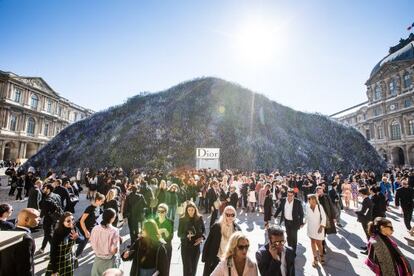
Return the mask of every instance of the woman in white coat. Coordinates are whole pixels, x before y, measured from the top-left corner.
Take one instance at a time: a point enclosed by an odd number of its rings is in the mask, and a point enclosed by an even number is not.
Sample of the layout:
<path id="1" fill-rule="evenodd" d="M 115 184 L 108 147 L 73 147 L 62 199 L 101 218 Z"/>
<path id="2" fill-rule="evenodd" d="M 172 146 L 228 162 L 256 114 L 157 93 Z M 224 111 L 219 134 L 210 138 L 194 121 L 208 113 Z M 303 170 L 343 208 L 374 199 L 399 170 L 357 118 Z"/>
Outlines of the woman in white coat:
<path id="1" fill-rule="evenodd" d="M 321 264 L 324 264 L 325 260 L 323 253 L 323 247 L 322 242 L 325 237 L 326 215 L 323 208 L 319 203 L 316 195 L 311 193 L 308 197 L 308 204 L 306 210 L 307 236 L 311 239 L 311 246 L 314 257 L 314 260 L 312 264 L 313 268 L 318 266 L 318 260 L 320 260 Z"/>
<path id="2" fill-rule="evenodd" d="M 212 273 L 211 276 L 258 276 L 257 267 L 256 263 L 247 256 L 249 245 L 249 241 L 245 235 L 242 232 L 238 231 L 233 233 L 227 245 L 226 250 L 221 261 Z"/>

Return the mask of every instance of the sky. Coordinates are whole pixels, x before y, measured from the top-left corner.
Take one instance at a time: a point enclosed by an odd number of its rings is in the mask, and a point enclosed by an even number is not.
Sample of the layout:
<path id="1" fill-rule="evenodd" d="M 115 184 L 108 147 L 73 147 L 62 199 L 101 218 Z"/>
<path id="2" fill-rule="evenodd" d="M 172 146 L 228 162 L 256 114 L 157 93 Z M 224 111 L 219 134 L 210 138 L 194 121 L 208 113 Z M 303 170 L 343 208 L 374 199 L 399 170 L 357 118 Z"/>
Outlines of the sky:
<path id="1" fill-rule="evenodd" d="M 282 104 L 301 111 L 316 112 L 329 115 L 367 100 L 365 83 L 372 69 L 388 52 L 389 48 L 408 36 L 407 26 L 414 22 L 414 0 L 325 1 L 321 0 L 307 1 L 240 1 L 213 0 L 205 1 L 134 1 L 78 0 L 42 1 L 0 0 L 0 70 L 13 72 L 18 75 L 41 77 L 59 94 L 77 104 L 98 111 L 123 103 L 129 98 L 141 92 L 159 92 L 184 81 L 204 76 L 218 77 L 241 85 Z"/>

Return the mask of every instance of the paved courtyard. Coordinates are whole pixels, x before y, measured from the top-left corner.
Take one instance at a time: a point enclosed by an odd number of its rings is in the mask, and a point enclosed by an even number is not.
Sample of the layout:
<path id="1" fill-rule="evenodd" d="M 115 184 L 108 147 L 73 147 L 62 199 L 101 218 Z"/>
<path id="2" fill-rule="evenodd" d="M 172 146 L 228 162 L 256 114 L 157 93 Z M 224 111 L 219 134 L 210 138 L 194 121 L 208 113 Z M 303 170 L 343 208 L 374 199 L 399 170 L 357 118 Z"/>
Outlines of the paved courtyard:
<path id="1" fill-rule="evenodd" d="M 366 256 L 361 254 L 359 247 L 363 245 L 365 236 L 360 225 L 357 221 L 353 211 L 343 212 L 341 216 L 344 227 L 338 230 L 338 235 L 328 235 L 327 242 L 329 248 L 326 260 L 326 264 L 316 269 L 311 266 L 312 254 L 310 247 L 310 242 L 306 234 L 306 226 L 301 229 L 298 234 L 298 245 L 296 263 L 296 269 L 297 275 L 333 275 L 337 276 L 344 275 L 348 276 L 357 275 L 375 275 L 363 264 Z M 256 213 L 245 213 L 238 211 L 238 222 L 243 232 L 247 233 L 250 240 L 250 255 L 254 257 L 255 252 L 259 246 L 265 243 L 265 234 L 263 224 L 263 215 Z M 386 214 L 393 222 L 395 231 L 394 235 L 401 250 L 410 260 L 412 267 L 414 267 L 414 248 L 410 246 L 404 238 L 407 234 L 401 217 L 398 209 L 393 208 Z M 176 218 L 175 227 L 175 236 L 173 240 L 173 251 L 170 275 L 182 275 L 182 264 L 179 246 L 180 242 L 176 235 L 178 220 Z M 80 259 L 80 267 L 75 271 L 75 275 L 86 276 L 90 274 L 94 258 L 93 254 L 89 245 L 85 249 L 85 256 Z M 43 275 L 49 261 L 44 258 L 46 254 L 35 257 L 35 266 L 36 275 Z M 76 217 L 79 217 L 88 204 L 84 194 L 81 194 L 81 200 L 76 209 Z M 125 242 L 121 247 L 123 249 L 130 243 L 128 230 L 126 226 L 120 230 Z M 28 201 L 10 201 L 16 210 L 25 207 Z M 34 233 L 36 240 L 36 248 L 40 247 L 42 239 L 42 232 Z M 8 189 L 3 186 L 0 189 L 2 201 L 3 203 L 7 197 L 7 193 Z M 131 262 L 123 262 L 120 268 L 128 273 L 131 266 Z M 202 275 L 203 265 L 200 260 L 198 268 L 197 275 Z M 204 219 L 208 228 L 210 216 L 204 215 Z M 45 250 L 49 252 L 49 245 Z M 16 215 L 17 211 L 13 214 Z"/>

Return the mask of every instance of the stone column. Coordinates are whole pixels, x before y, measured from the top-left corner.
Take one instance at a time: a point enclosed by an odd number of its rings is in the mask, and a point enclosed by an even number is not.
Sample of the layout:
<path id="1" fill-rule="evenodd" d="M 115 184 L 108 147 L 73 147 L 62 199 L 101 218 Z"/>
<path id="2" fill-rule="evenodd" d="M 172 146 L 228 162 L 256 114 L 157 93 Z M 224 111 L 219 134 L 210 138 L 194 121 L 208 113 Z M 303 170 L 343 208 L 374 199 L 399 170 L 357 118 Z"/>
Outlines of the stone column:
<path id="1" fill-rule="evenodd" d="M 6 143 L 5 141 L 0 141 L 1 146 L 0 155 L 0 160 L 4 160 L 4 155 Z"/>
<path id="2" fill-rule="evenodd" d="M 20 142 L 18 156 L 19 159 L 24 159 L 26 154 L 26 149 L 27 143 L 25 142 Z"/>

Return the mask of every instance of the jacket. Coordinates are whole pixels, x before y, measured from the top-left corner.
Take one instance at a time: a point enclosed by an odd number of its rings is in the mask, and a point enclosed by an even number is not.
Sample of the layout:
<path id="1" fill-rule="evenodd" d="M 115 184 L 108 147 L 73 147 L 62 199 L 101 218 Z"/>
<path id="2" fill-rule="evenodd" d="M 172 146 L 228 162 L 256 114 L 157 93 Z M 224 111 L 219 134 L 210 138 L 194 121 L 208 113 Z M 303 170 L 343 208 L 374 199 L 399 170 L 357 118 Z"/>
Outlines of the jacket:
<path id="1" fill-rule="evenodd" d="M 260 248 L 256 253 L 256 257 L 257 265 L 262 276 L 280 276 L 283 275 L 279 273 L 279 267 L 281 266 L 281 262 L 279 262 L 273 259 L 269 251 L 269 245 L 268 243 Z M 285 252 L 286 276 L 295 276 L 295 257 L 296 255 L 292 248 L 285 246 Z"/>
<path id="2" fill-rule="evenodd" d="M 28 231 L 22 228 L 17 227 L 12 231 L 25 231 L 22 241 L 1 251 L 0 252 L 0 275 L 34 276 L 34 262 L 35 242 Z"/>
<path id="3" fill-rule="evenodd" d="M 222 233 L 221 235 L 221 226 L 219 222 L 215 222 L 217 223 L 214 223 L 210 230 L 209 234 L 203 248 L 202 257 L 202 262 L 213 261 L 217 258 L 217 255 L 219 251 Z M 233 221 L 234 231 L 241 231 L 240 227 L 235 223 Z"/>
<path id="4" fill-rule="evenodd" d="M 293 223 L 296 227 L 298 230 L 303 223 L 304 225 L 303 221 L 304 215 L 303 208 L 301 203 L 299 199 L 294 198 L 292 213 Z M 277 216 L 281 213 L 280 223 L 282 223 L 285 219 L 284 214 L 285 204 L 287 199 L 283 198 L 275 213 L 274 217 L 277 218 Z"/>

